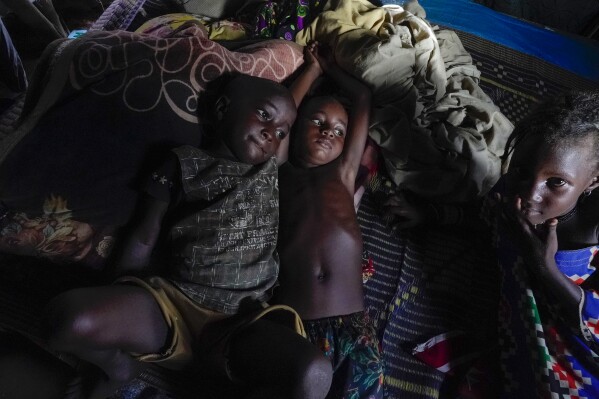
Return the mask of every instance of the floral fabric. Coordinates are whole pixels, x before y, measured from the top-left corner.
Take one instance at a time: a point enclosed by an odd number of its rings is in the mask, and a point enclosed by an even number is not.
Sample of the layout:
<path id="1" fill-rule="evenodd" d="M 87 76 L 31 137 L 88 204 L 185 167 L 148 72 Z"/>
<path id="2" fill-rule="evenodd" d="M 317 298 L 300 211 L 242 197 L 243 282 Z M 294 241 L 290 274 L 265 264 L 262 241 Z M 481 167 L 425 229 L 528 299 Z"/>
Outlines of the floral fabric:
<path id="1" fill-rule="evenodd" d="M 253 29 L 252 36 L 255 38 L 278 38 L 293 41 L 296 34 L 311 22 L 312 18 L 322 10 L 325 2 L 318 0 L 283 0 L 281 1 L 268 1 L 259 3 L 256 7 L 245 13 L 239 17 L 242 21 L 246 21 Z"/>
<path id="2" fill-rule="evenodd" d="M 361 312 L 349 315 L 312 320 L 304 320 L 304 326 L 309 340 L 320 348 L 325 355 L 331 360 L 334 372 L 332 387 L 327 398 L 360 399 L 368 399 L 383 398 L 383 367 L 379 344 L 374 327 L 365 313 Z"/>

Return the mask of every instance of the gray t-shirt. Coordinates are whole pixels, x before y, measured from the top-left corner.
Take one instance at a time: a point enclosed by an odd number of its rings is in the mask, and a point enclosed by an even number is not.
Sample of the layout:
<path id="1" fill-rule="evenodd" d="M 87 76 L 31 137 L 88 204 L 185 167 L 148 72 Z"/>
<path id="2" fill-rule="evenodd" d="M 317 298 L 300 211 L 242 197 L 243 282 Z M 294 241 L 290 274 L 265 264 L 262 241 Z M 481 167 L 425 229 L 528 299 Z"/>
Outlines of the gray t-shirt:
<path id="1" fill-rule="evenodd" d="M 262 165 L 254 166 L 221 158 L 216 158 L 195 147 L 183 146 L 174 150 L 179 161 L 182 192 L 170 233 L 173 261 L 169 276 L 173 283 L 191 298 L 203 306 L 221 312 L 230 314 L 238 312 L 241 300 L 266 301 L 278 275 L 279 260 L 276 251 L 279 215 L 278 208 L 278 181 L 276 159 L 272 158 Z M 169 183 L 156 173 L 153 178 L 159 184 Z"/>

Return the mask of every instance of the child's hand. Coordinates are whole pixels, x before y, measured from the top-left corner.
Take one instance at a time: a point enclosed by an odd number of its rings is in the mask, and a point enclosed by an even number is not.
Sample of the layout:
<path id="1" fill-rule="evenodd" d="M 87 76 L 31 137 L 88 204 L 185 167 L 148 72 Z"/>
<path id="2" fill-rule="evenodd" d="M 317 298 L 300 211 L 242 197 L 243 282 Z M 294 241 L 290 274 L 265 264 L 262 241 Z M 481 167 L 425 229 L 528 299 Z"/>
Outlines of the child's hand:
<path id="1" fill-rule="evenodd" d="M 323 71 L 329 73 L 336 64 L 333 53 L 330 47 L 326 45 L 321 44 L 317 42 L 311 42 L 307 47 L 313 56 L 317 61 Z"/>
<path id="2" fill-rule="evenodd" d="M 504 224 L 514 239 L 519 245 L 523 256 L 528 260 L 527 264 L 534 268 L 533 272 L 543 271 L 549 266 L 555 264 L 554 258 L 558 248 L 558 243 L 556 231 L 558 222 L 557 219 L 550 219 L 541 224 L 535 226 L 528 221 L 524 216 L 522 212 L 522 201 L 520 197 L 516 195 L 512 200 L 507 200 L 499 196 L 501 207 L 501 219 Z"/>
<path id="3" fill-rule="evenodd" d="M 404 193 L 400 192 L 400 193 L 388 199 L 384 205 L 385 214 L 394 217 L 393 226 L 399 229 L 405 229 L 415 227 L 424 224 L 427 219 L 426 207 L 418 206 L 414 205 L 408 201 Z"/>
<path id="4" fill-rule="evenodd" d="M 318 47 L 318 42 L 314 41 L 309 43 L 304 49 L 303 54 L 304 58 L 304 62 L 307 68 L 313 69 L 319 75 L 323 74 L 323 69 L 318 60 L 316 54 Z"/>

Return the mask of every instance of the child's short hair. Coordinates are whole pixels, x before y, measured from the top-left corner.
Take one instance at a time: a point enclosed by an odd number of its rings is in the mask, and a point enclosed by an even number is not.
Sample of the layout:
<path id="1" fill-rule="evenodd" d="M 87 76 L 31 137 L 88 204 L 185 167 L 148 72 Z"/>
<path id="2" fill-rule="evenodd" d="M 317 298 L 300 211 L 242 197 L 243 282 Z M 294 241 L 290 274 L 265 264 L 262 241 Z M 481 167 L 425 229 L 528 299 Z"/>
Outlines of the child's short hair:
<path id="1" fill-rule="evenodd" d="M 199 96 L 198 103 L 198 115 L 200 128 L 204 135 L 203 140 L 206 146 L 211 146 L 209 145 L 220 138 L 215 135 L 215 129 L 219 122 L 214 112 L 217 101 L 222 95 L 235 96 L 240 96 L 244 94 L 238 87 L 239 82 L 248 82 L 248 84 L 259 82 L 263 85 L 269 85 L 282 93 L 288 93 L 291 99 L 291 94 L 285 86 L 273 80 L 244 74 L 227 72 L 208 83 L 203 93 Z"/>
<path id="2" fill-rule="evenodd" d="M 562 94 L 545 102 L 540 103 L 525 119 L 521 121 L 508 139 L 502 159 L 507 160 L 518 144 L 523 138 L 533 135 L 542 136 L 544 141 L 551 145 L 559 144 L 565 146 L 573 144 L 589 137 L 593 138 L 593 149 L 599 164 L 599 91 L 594 91 L 574 91 Z"/>

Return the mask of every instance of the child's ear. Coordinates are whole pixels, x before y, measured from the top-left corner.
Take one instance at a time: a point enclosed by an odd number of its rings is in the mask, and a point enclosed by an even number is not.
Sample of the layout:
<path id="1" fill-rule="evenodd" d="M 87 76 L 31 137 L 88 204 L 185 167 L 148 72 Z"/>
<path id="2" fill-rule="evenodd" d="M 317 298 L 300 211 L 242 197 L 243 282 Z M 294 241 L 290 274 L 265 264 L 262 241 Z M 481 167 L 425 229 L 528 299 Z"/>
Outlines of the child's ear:
<path id="1" fill-rule="evenodd" d="M 228 97 L 223 95 L 219 97 L 215 103 L 215 107 L 214 109 L 215 115 L 217 120 L 220 121 L 223 119 L 224 115 L 229 107 L 230 101 Z"/>

